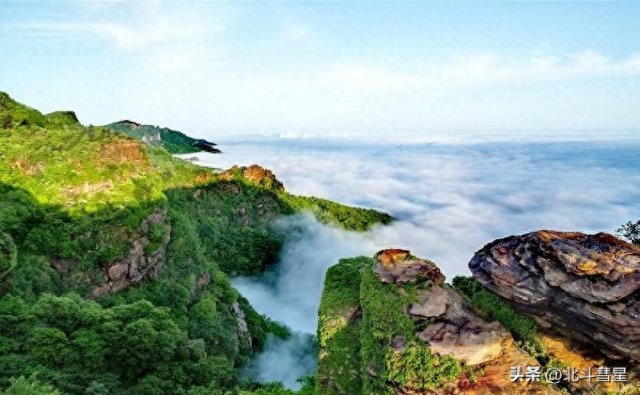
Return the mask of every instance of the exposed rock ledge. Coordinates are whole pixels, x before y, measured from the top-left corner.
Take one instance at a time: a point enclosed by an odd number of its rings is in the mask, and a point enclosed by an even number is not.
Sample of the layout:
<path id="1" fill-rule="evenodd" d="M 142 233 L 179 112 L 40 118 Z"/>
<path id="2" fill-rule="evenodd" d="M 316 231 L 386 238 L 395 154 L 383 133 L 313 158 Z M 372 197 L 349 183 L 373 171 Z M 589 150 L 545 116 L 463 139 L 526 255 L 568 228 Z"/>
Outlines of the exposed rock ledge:
<path id="1" fill-rule="evenodd" d="M 509 300 L 516 308 L 537 318 L 543 326 L 552 326 L 564 328 L 562 332 L 595 345 L 610 358 L 629 358 L 640 362 L 640 248 L 620 240 L 609 234 L 601 233 L 590 235 L 574 232 L 537 231 L 533 233 L 497 240 L 475 254 L 469 265 L 474 277 L 493 292 Z"/>
<path id="2" fill-rule="evenodd" d="M 219 174 L 223 180 L 231 180 L 235 178 L 243 178 L 251 183 L 259 185 L 264 188 L 276 191 L 284 191 L 284 185 L 279 181 L 271 170 L 262 167 L 255 164 L 247 167 L 243 166 L 242 167 L 234 166 Z"/>
<path id="3" fill-rule="evenodd" d="M 165 210 L 155 212 L 148 216 L 142 223 L 140 229 L 140 234 L 132 241 L 132 247 L 127 256 L 120 260 L 103 269 L 104 279 L 104 283 L 96 287 L 92 291 L 92 296 L 97 297 L 109 292 L 115 292 L 125 288 L 146 278 L 153 278 L 163 269 L 166 253 L 166 249 L 170 236 L 170 227 L 167 223 L 167 218 Z M 150 225 L 162 226 L 164 229 L 164 238 L 158 247 L 153 251 L 146 251 L 151 242 L 149 238 Z"/>
<path id="4" fill-rule="evenodd" d="M 490 322 L 477 315 L 464 297 L 445 283 L 445 277 L 433 262 L 411 255 L 408 250 L 396 249 L 387 249 L 376 253 L 374 269 L 382 282 L 398 285 L 402 291 L 405 284 L 424 284 L 417 289 L 415 301 L 405 311 L 420 329 L 415 335 L 426 343 L 434 354 L 451 356 L 465 365 L 483 369 L 482 373 L 475 380 L 471 380 L 464 374 L 440 388 L 432 390 L 417 390 L 410 386 L 392 390 L 395 394 L 451 394 L 456 393 L 479 394 L 513 394 L 517 393 L 540 394 L 558 394 L 554 389 L 535 382 L 512 382 L 509 377 L 511 366 L 540 366 L 538 362 L 522 350 L 517 347 L 510 333 L 497 321 Z M 395 337 L 393 347 L 396 352 L 401 350 L 405 347 L 403 339 Z"/>
<path id="5" fill-rule="evenodd" d="M 387 283 L 404 284 L 411 281 L 430 281 L 438 285 L 442 284 L 445 278 L 439 269 L 433 262 L 413 256 L 412 256 L 408 250 L 396 249 L 388 249 L 380 251 L 376 255 L 376 263 L 375 270 L 382 282 Z"/>

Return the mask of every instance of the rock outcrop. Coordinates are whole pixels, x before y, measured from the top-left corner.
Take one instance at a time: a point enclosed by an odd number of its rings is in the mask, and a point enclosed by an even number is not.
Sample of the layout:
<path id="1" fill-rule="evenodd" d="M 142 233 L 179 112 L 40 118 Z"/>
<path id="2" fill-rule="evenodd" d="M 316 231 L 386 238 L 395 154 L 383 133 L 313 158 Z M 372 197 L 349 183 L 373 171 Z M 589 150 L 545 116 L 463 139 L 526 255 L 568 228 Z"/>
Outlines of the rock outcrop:
<path id="1" fill-rule="evenodd" d="M 640 291 L 640 248 L 620 240 L 609 234 L 601 233 L 590 235 L 574 232 L 540 231 L 501 239 L 490 244 L 475 254 L 469 265 L 474 277 L 490 290 L 511 302 L 516 309 L 533 316 L 544 326 L 557 328 L 576 339 L 589 342 L 611 358 L 627 358 L 640 361 Z"/>
<path id="2" fill-rule="evenodd" d="M 219 174 L 223 180 L 232 180 L 235 178 L 243 178 L 251 183 L 256 184 L 266 189 L 277 191 L 284 191 L 284 185 L 279 181 L 271 170 L 262 167 L 255 164 L 247 167 L 242 167 L 234 166 Z"/>
<path id="3" fill-rule="evenodd" d="M 434 321 L 426 326 L 417 336 L 429 344 L 432 351 L 442 355 L 450 355 L 470 366 L 481 364 L 502 357 L 504 347 L 513 341 L 510 334 L 499 322 L 487 322 L 476 315 L 470 310 L 461 295 L 447 286 L 434 286 L 418 294 L 419 302 L 412 304 L 409 313 L 415 319 L 433 319 Z"/>
<path id="4" fill-rule="evenodd" d="M 500 322 L 488 320 L 479 315 L 464 297 L 449 285 L 444 283 L 445 277 L 433 262 L 414 256 L 408 250 L 388 249 L 377 253 L 373 259 L 362 257 L 342 260 L 328 271 L 321 303 L 318 335 L 320 350 L 316 394 L 355 394 L 359 393 L 420 394 L 557 394 L 557 390 L 538 382 L 522 380 L 512 381 L 510 375 L 512 367 L 542 367 L 538 361 L 517 346 L 510 332 Z"/>
<path id="5" fill-rule="evenodd" d="M 442 284 L 445 278 L 438 268 L 433 262 L 412 256 L 408 250 L 396 249 L 387 249 L 381 251 L 376 254 L 376 260 L 375 271 L 379 276 L 382 282 L 386 283 L 403 284 L 410 282 L 416 282 L 431 281 L 436 284 Z"/>
<path id="6" fill-rule="evenodd" d="M 167 223 L 167 216 L 165 211 L 159 211 L 151 214 L 141 223 L 140 232 L 132 242 L 132 247 L 127 256 L 103 269 L 104 283 L 96 287 L 92 291 L 92 296 L 97 297 L 109 292 L 115 292 L 125 288 L 134 283 L 139 282 L 146 278 L 153 278 L 163 269 L 166 252 L 166 248 L 169 242 L 170 234 L 170 227 Z M 150 249 L 152 245 L 150 226 L 156 226 L 162 229 L 162 240 L 155 240 L 156 244 L 154 248 Z"/>

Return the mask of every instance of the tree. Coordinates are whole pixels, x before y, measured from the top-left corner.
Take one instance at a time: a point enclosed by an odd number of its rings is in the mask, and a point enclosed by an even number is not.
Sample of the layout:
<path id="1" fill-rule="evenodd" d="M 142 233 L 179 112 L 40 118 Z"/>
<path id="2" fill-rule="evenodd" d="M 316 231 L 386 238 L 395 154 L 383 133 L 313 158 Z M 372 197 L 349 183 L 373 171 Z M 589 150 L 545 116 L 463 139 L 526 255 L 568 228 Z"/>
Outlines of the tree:
<path id="1" fill-rule="evenodd" d="M 46 384 L 42 384 L 37 381 L 34 377 L 26 378 L 22 376 L 18 378 L 13 378 L 10 380 L 11 384 L 9 388 L 3 393 L 6 395 L 60 395 L 60 392 L 56 390 L 51 386 Z"/>
<path id="2" fill-rule="evenodd" d="M 640 246 L 640 220 L 634 222 L 630 221 L 620 227 L 615 232 L 621 237 L 638 246 Z"/>
<path id="3" fill-rule="evenodd" d="M 1 281 L 16 264 L 17 260 L 17 251 L 16 246 L 12 238 L 9 234 L 0 231 L 0 279 Z"/>

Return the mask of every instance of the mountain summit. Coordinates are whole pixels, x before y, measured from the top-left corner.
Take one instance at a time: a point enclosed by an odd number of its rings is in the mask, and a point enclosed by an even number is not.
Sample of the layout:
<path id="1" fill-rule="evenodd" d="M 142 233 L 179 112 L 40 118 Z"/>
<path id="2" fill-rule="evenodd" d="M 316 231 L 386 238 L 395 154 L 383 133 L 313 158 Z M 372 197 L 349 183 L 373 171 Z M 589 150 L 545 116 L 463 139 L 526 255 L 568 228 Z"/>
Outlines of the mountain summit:
<path id="1" fill-rule="evenodd" d="M 105 128 L 122 133 L 151 145 L 161 146 L 166 149 L 169 153 L 176 154 L 180 154 L 193 153 L 203 151 L 213 153 L 221 153 L 219 149 L 215 148 L 216 144 L 203 139 L 194 139 L 181 132 L 164 127 L 142 124 L 129 120 L 123 120 L 103 126 Z"/>

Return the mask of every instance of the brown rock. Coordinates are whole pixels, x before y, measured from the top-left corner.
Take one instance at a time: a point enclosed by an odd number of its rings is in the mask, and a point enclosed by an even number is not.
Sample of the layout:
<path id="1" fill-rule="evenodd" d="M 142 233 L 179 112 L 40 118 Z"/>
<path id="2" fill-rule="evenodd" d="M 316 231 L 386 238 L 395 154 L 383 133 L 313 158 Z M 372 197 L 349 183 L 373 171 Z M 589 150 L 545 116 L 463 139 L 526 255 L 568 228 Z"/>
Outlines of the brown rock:
<path id="1" fill-rule="evenodd" d="M 408 250 L 391 249 L 379 251 L 376 255 L 375 271 L 384 283 L 404 284 L 411 281 L 418 282 L 423 282 L 428 281 L 434 284 L 439 285 L 444 283 L 445 278 L 438 268 L 433 262 L 419 258 L 411 256 Z"/>
<path id="2" fill-rule="evenodd" d="M 475 254 L 469 265 L 474 277 L 490 290 L 507 299 L 519 310 L 534 316 L 539 321 L 558 328 L 577 339 L 590 342 L 611 358 L 628 357 L 640 362 L 640 348 L 636 346 L 640 340 L 640 257 L 640 249 L 605 233 L 591 235 L 575 232 L 540 231 L 519 236 L 514 236 L 496 241 Z"/>
<path id="3" fill-rule="evenodd" d="M 430 309 L 438 316 L 437 321 L 427 326 L 416 336 L 429 343 L 431 350 L 441 355 L 448 355 L 452 356 L 468 365 L 476 365 L 499 358 L 502 354 L 504 346 L 512 341 L 511 335 L 497 322 L 487 322 L 475 315 L 467 306 L 463 298 L 456 292 L 447 286 L 435 286 L 421 294 L 421 306 L 427 306 L 431 305 Z M 412 306 L 410 314 L 417 309 Z M 437 314 L 442 309 L 443 313 Z"/>
<path id="4" fill-rule="evenodd" d="M 118 141 L 109 142 L 102 145 L 100 153 L 101 160 L 106 163 L 130 163 L 141 164 L 147 160 L 140 142 L 129 140 L 116 140 Z"/>
<path id="5" fill-rule="evenodd" d="M 384 266 L 391 266 L 398 262 L 403 261 L 408 258 L 410 254 L 410 250 L 398 249 L 387 249 L 380 251 L 377 255 L 377 260 Z"/>
<path id="6" fill-rule="evenodd" d="M 119 263 L 121 264 L 116 264 L 108 268 L 107 275 L 110 280 L 115 281 L 121 279 L 126 273 L 128 269 L 127 265 L 123 263 Z"/>
<path id="7" fill-rule="evenodd" d="M 284 186 L 275 176 L 272 171 L 255 164 L 247 167 L 242 167 L 234 166 L 220 174 L 220 178 L 225 181 L 230 181 L 237 177 L 241 177 L 254 184 L 259 185 L 264 188 L 276 191 L 284 191 Z"/>

